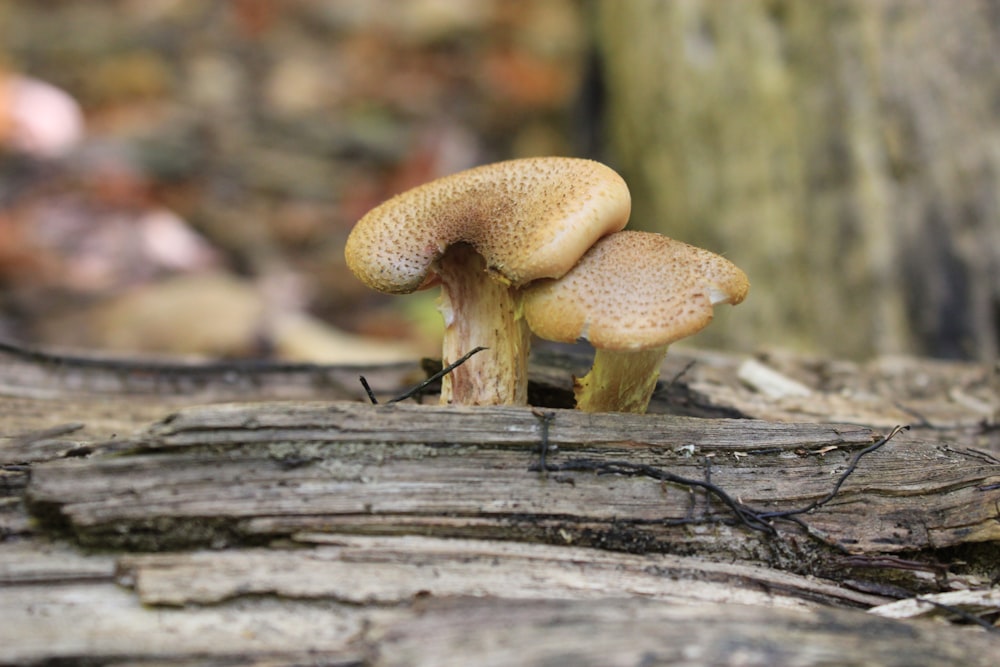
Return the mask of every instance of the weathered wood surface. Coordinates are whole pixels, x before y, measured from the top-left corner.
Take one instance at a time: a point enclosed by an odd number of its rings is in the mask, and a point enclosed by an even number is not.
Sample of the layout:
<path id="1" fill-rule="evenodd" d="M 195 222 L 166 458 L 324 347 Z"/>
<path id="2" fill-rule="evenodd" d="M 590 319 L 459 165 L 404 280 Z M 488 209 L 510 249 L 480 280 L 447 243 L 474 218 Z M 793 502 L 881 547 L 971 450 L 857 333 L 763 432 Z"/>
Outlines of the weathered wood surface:
<path id="1" fill-rule="evenodd" d="M 224 551 L 203 551 L 129 555 L 118 560 L 118 574 L 129 578 L 140 599 L 146 604 L 174 606 L 217 603 L 245 595 L 270 594 L 292 598 L 328 598 L 354 604 L 397 604 L 422 596 L 465 596 L 523 598 L 584 599 L 637 596 L 679 603 L 702 602 L 770 605 L 802 609 L 816 607 L 819 603 L 848 607 L 867 607 L 888 602 L 885 597 L 852 591 L 824 581 L 751 565 L 723 564 L 702 559 L 664 554 L 630 554 L 564 545 L 557 546 L 513 541 L 447 539 L 418 536 L 362 536 L 303 533 L 295 535 L 293 546 Z"/>
<path id="2" fill-rule="evenodd" d="M 411 382 L 415 368 L 339 369 L 341 389 L 312 382 L 306 374 L 246 382 L 205 374 L 195 386 L 177 377 L 136 386 L 122 370 L 94 384 L 90 369 L 42 367 L 28 383 L 21 364 L 9 383 L 0 364 L 0 643 L 0 664 L 96 663 L 107 664 L 572 664 L 823 664 L 993 664 L 1000 640 L 980 630 L 874 617 L 867 610 L 897 619 L 929 613 L 954 621 L 963 613 L 995 618 L 1000 482 L 992 369 L 906 360 L 859 365 L 762 355 L 756 360 L 807 388 L 808 395 L 772 397 L 739 376 L 744 360 L 720 354 L 669 357 L 653 408 L 654 416 L 585 415 L 552 407 L 565 397 L 569 373 L 587 360 L 570 356 L 533 367 L 533 393 L 544 409 L 461 409 L 407 404 L 371 406 L 348 380 L 363 371 L 383 400 Z M 864 456 L 830 501 L 795 520 L 735 511 L 800 508 L 829 495 L 851 461 L 908 414 L 917 425 Z M 781 422 L 821 411 L 824 404 L 857 424 Z M 727 493 L 731 506 L 705 490 L 704 481 Z M 544 440 L 548 471 L 538 469 Z"/>
<path id="3" fill-rule="evenodd" d="M 764 665 L 800 664 L 877 665 L 991 664 L 997 644 L 989 638 L 964 636 L 958 643 L 931 626 L 913 627 L 885 624 L 886 620 L 839 610 L 826 610 L 811 616 L 774 608 L 754 608 L 738 605 L 665 605 L 634 598 L 627 600 L 610 600 L 590 605 L 564 601 L 525 602 L 504 600 L 494 605 L 464 600 L 429 605 L 424 614 L 390 629 L 379 646 L 387 665 L 463 665 L 467 655 L 484 655 L 483 665 L 531 664 L 616 665 Z M 434 642 L 426 639 L 434 631 Z"/>
<path id="4" fill-rule="evenodd" d="M 595 665 L 738 664 L 742 665 L 811 664 L 928 666 L 946 664 L 993 665 L 998 644 L 993 637 L 930 624 L 915 624 L 876 618 L 859 611 L 828 609 L 807 612 L 776 607 L 704 603 L 680 605 L 637 597 L 582 600 L 436 597 L 397 607 L 345 605 L 327 601 L 301 601 L 277 598 L 247 598 L 209 607 L 153 609 L 142 607 L 127 589 L 89 583 L 9 592 L 12 606 L 17 605 L 0 630 L 7 661 L 27 664 L 76 663 L 146 665 L 368 665 L 377 666 L 456 665 Z M 59 628 L 38 621 L 55 612 L 60 616 Z"/>
<path id="5" fill-rule="evenodd" d="M 937 429 L 964 429 L 974 436 L 978 427 L 1000 422 L 1000 376 L 995 365 L 944 361 L 898 356 L 880 357 L 864 363 L 770 352 L 750 356 L 682 349 L 669 353 L 648 411 L 653 414 L 756 418 L 774 421 L 855 423 L 881 427 L 910 423 Z M 3 399 L 5 424 L 26 431 L 54 426 L 43 399 L 59 400 L 60 414 L 89 416 L 84 422 L 89 427 L 124 419 L 135 427 L 161 415 L 164 407 L 226 401 L 274 399 L 367 400 L 359 378 L 362 374 L 383 401 L 424 378 L 421 364 L 414 362 L 373 367 L 319 366 L 304 364 L 210 364 L 117 360 L 106 367 L 103 359 L 76 358 L 33 352 L 24 353 L 0 342 L 0 395 Z M 572 376 L 587 373 L 593 354 L 576 346 L 542 345 L 532 353 L 529 394 L 533 406 L 572 407 Z M 803 393 L 771 393 L 744 371 L 751 363 L 799 386 Z M 988 445 L 1000 450 L 1000 439 L 990 439 Z M 990 436 L 990 429 L 981 429 L 979 435 Z M 435 401 L 432 385 L 428 402 Z"/>
<path id="6" fill-rule="evenodd" d="M 279 403 L 202 406 L 179 411 L 128 442 L 114 442 L 113 449 L 130 448 L 116 456 L 68 459 L 35 466 L 27 497 L 39 516 L 67 528 L 83 543 L 101 548 L 164 549 L 257 542 L 305 530 L 389 534 L 412 531 L 442 536 L 515 537 L 627 549 L 745 558 L 775 542 L 772 535 L 742 526 L 730 508 L 702 490 L 649 477 L 657 471 L 711 483 L 756 512 L 778 512 L 800 508 L 827 495 L 854 453 L 878 440 L 878 435 L 864 427 L 606 414 L 553 410 L 547 420 L 529 408 L 449 408 L 433 406 L 373 406 L 356 403 Z M 848 554 L 878 554 L 908 552 L 1000 539 L 995 503 L 1000 503 L 1000 461 L 902 434 L 863 460 L 830 503 L 801 517 L 812 533 L 777 518 L 770 523 L 795 544 L 793 559 L 812 551 L 810 534 Z M 547 428 L 549 473 L 532 472 L 544 434 Z"/>
<path id="7" fill-rule="evenodd" d="M 993 665 L 1000 640 L 988 634 L 940 625 L 879 619 L 856 608 L 880 603 L 880 598 L 848 591 L 831 583 L 750 566 L 736 566 L 662 554 L 634 555 L 581 548 L 413 537 L 322 537 L 314 548 L 267 549 L 86 556 L 64 545 L 0 545 L 0 654 L 4 663 L 33 664 L 88 661 L 98 664 L 292 665 L 297 664 L 373 665 L 544 664 L 774 664 Z"/>

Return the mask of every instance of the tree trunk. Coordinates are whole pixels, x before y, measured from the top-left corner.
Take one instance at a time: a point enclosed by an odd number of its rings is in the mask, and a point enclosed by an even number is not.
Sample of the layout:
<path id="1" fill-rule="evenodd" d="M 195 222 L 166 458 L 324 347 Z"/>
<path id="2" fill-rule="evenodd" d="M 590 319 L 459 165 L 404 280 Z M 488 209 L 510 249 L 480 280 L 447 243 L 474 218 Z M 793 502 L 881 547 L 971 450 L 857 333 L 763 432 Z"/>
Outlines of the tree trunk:
<path id="1" fill-rule="evenodd" d="M 922 353 L 941 357 L 995 359 L 1000 298 L 1000 202 L 996 195 L 1000 161 L 1000 121 L 995 111 L 1000 94 L 1000 75 L 995 58 L 1000 42 L 997 2 L 989 0 L 952 3 L 900 0 L 838 0 L 833 2 L 684 0 L 601 1 L 598 12 L 613 153 L 635 196 L 632 225 L 658 231 L 723 253 L 748 272 L 753 287 L 747 302 L 702 334 L 701 342 L 741 347 L 785 346 L 856 358 L 879 353 Z"/>

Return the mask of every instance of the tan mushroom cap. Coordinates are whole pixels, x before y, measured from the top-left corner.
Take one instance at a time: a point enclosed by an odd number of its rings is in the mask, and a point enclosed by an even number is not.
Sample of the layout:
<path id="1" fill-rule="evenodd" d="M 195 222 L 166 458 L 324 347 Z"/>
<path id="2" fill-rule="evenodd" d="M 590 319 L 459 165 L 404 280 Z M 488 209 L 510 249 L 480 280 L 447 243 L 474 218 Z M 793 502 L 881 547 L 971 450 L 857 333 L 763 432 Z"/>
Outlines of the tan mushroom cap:
<path id="1" fill-rule="evenodd" d="M 371 288 L 390 293 L 408 293 L 426 286 L 431 279 L 432 265 L 450 245 L 462 242 L 470 244 L 484 257 L 490 270 L 504 282 L 518 286 L 539 278 L 562 276 L 598 238 L 625 227 L 632 204 L 626 183 L 615 171 L 600 163 L 584 159 L 549 157 L 512 160 L 490 164 L 450 175 L 399 194 L 368 212 L 356 225 L 348 239 L 345 252 L 348 267 Z"/>
<path id="2" fill-rule="evenodd" d="M 543 339 L 564 342 L 586 339 L 597 348 L 613 350 L 638 350 L 666 345 L 698 332 L 712 321 L 714 304 L 725 303 L 737 304 L 745 298 L 749 285 L 746 275 L 731 262 L 716 254 L 654 233 L 624 231 L 607 236 L 592 247 L 572 270 L 558 280 L 543 280 L 527 288 L 524 300 L 525 316 L 532 331 Z"/>

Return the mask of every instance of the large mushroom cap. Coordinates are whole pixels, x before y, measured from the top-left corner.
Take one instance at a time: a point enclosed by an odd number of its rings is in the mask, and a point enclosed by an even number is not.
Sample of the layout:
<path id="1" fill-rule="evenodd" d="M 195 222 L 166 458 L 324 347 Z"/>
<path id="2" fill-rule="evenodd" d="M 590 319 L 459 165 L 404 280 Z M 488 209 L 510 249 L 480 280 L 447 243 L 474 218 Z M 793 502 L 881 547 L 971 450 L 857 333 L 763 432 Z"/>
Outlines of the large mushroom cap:
<path id="1" fill-rule="evenodd" d="M 654 233 L 623 231 L 604 237 L 584 255 L 576 266 L 559 280 L 544 280 L 527 287 L 524 299 L 525 316 L 532 331 L 544 339 L 565 342 L 587 339 L 597 348 L 613 350 L 636 350 L 662 346 L 698 332 L 712 321 L 714 304 L 723 303 L 737 304 L 745 298 L 749 285 L 746 275 L 731 262 L 714 253 Z"/>
<path id="2" fill-rule="evenodd" d="M 347 240 L 345 253 L 348 266 L 367 286 L 388 293 L 409 293 L 428 284 L 433 264 L 451 244 L 464 243 L 471 245 L 485 258 L 489 269 L 503 281 L 517 286 L 544 277 L 557 277 L 565 273 L 596 240 L 625 226 L 632 204 L 626 183 L 615 171 L 600 163 L 583 159 L 550 157 L 513 160 L 486 165 L 447 176 L 397 195 L 370 211 L 358 222 Z"/>

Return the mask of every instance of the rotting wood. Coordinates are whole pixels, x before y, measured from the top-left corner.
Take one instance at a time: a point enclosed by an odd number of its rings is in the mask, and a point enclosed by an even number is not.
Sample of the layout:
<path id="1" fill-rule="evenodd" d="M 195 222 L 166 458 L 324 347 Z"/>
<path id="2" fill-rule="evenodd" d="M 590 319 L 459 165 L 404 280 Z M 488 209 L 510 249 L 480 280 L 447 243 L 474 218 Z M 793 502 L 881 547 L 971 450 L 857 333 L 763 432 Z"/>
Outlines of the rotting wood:
<path id="1" fill-rule="evenodd" d="M 869 609 L 871 613 L 888 618 L 943 617 L 957 617 L 965 621 L 971 621 L 970 617 L 980 622 L 979 615 L 1000 613 L 1000 588 L 994 587 L 989 589 L 951 591 L 942 593 L 925 595 L 892 602 Z"/>
<path id="2" fill-rule="evenodd" d="M 47 395 L 4 380 L 9 367 L 0 368 L 0 520 L 0 663 L 17 654 L 26 662 L 81 661 L 139 664 L 419 664 L 418 647 L 431 635 L 456 659 L 484 665 L 479 644 L 453 645 L 455 614 L 508 620 L 466 630 L 518 648 L 521 665 L 550 650 L 550 636 L 579 647 L 609 665 L 615 642 L 592 643 L 617 627 L 601 610 L 652 619 L 633 645 L 650 647 L 672 621 L 656 605 L 668 605 L 698 619 L 700 635 L 680 624 L 676 642 L 703 656 L 724 645 L 744 649 L 779 627 L 764 657 L 819 660 L 801 641 L 843 646 L 839 662 L 853 650 L 864 656 L 871 619 L 830 614 L 835 606 L 862 605 L 916 595 L 932 600 L 963 588 L 985 589 L 997 572 L 997 431 L 983 415 L 991 406 L 993 377 L 979 366 L 901 361 L 862 365 L 760 355 L 759 360 L 810 388 L 812 403 L 793 406 L 765 399 L 737 380 L 739 358 L 724 354 L 669 355 L 653 410 L 670 413 L 791 419 L 841 401 L 841 414 L 872 426 L 766 422 L 750 419 L 590 416 L 553 408 L 575 364 L 585 368 L 587 355 L 544 356 L 532 367 L 532 383 L 543 409 L 458 409 L 415 405 L 369 406 L 360 383 L 348 389 L 357 402 L 301 400 L 337 398 L 306 382 L 292 401 L 221 404 L 252 395 L 228 392 L 211 377 L 196 394 L 59 391 L 58 377 L 46 376 Z M 775 520 L 778 537 L 750 530 L 702 491 L 633 474 L 645 467 L 711 482 L 754 510 L 801 508 L 829 493 L 851 459 L 889 432 L 882 422 L 909 415 L 918 426 L 864 457 L 830 504 L 801 517 L 810 529 Z M 971 664 L 997 650 L 993 638 L 900 621 L 873 655 Z M 364 373 L 383 402 L 410 384 L 398 370 L 347 369 L 344 382 Z M 103 551 L 90 557 L 71 544 L 52 551 L 50 540 L 56 525 Z M 526 627 L 550 612 L 558 629 L 539 637 Z M 32 507 L 46 522 L 29 519 L 22 505 L 31 472 Z M 728 615 L 745 603 L 760 632 Z M 178 549 L 170 553 L 116 553 L 114 547 Z M 547 474 L 539 471 L 541 440 L 548 441 Z M 935 648 L 907 654 L 912 638 Z M 969 608 L 968 612 L 991 617 L 990 608 Z M 189 551 L 183 545 L 230 548 Z"/>
<path id="3" fill-rule="evenodd" d="M 539 445 L 540 419 L 531 409 L 515 407 L 450 407 L 403 405 L 372 406 L 354 402 L 228 403 L 177 411 L 135 438 L 137 452 L 211 445 L 220 446 L 292 441 L 299 442 L 475 445 L 520 448 Z M 769 448 L 856 447 L 870 445 L 879 435 L 864 426 L 849 425 L 771 423 L 758 420 L 734 420 L 660 416 L 638 417 L 620 413 L 587 413 L 557 409 L 547 435 L 550 446 L 573 449 L 610 444 L 665 448 L 710 445 L 716 453 L 747 453 Z"/>
<path id="4" fill-rule="evenodd" d="M 295 536 L 290 547 L 129 555 L 120 556 L 118 571 L 145 604 L 172 606 L 215 604 L 243 596 L 270 595 L 298 599 L 332 599 L 351 604 L 399 604 L 421 597 L 469 596 L 526 599 L 595 599 L 636 596 L 678 603 L 711 602 L 805 609 L 826 605 L 864 608 L 889 602 L 888 598 L 856 592 L 828 581 L 781 572 L 768 568 L 661 554 L 630 554 L 563 545 L 555 546 L 508 541 L 448 539 L 419 536 L 358 536 L 303 533 Z"/>
<path id="5" fill-rule="evenodd" d="M 76 583 L 98 581 L 113 582 L 116 576 L 117 560 L 115 556 L 107 554 L 95 555 L 85 555 L 70 545 L 35 539 L 0 543 L 0 586 L 22 586 Z"/>
<path id="6" fill-rule="evenodd" d="M 809 532 L 794 523 L 774 520 L 777 537 L 745 529 L 726 506 L 697 490 L 633 475 L 598 474 L 603 463 L 612 471 L 617 461 L 657 468 L 691 479 L 709 481 L 755 512 L 775 512 L 802 507 L 827 495 L 854 452 L 871 444 L 878 436 L 864 427 L 584 413 L 557 410 L 548 427 L 550 464 L 587 460 L 594 471 L 534 473 L 541 422 L 530 409 L 367 405 L 356 403 L 266 403 L 217 405 L 180 410 L 136 438 L 131 452 L 35 465 L 27 496 L 39 517 L 61 525 L 90 547 L 152 550 L 262 543 L 304 531 L 358 534 L 421 534 L 522 540 L 594 546 L 637 552 L 657 551 L 764 562 L 795 572 L 836 572 L 840 558 L 910 553 L 1000 539 L 996 508 L 1000 500 L 1000 463 L 906 433 L 863 460 L 829 503 L 801 517 Z"/>
<path id="7" fill-rule="evenodd" d="M 693 350 L 672 350 L 663 364 L 661 378 L 650 404 L 649 413 L 717 417 L 742 417 L 799 422 L 855 423 L 884 428 L 907 423 L 939 429 L 972 429 L 996 422 L 1000 412 L 998 369 L 987 364 L 940 361 L 907 357 L 883 357 L 861 363 L 768 352 L 752 356 Z M 101 406 L 95 400 L 138 407 L 143 404 L 182 405 L 230 400 L 286 399 L 365 400 L 362 376 L 380 401 L 391 400 L 440 367 L 431 362 L 361 367 L 308 364 L 154 361 L 58 355 L 0 343 L 0 397 L 50 399 Z M 532 405 L 543 407 L 572 407 L 572 378 L 588 371 L 593 353 L 575 346 L 544 344 L 532 351 L 529 390 Z M 808 390 L 808 395 L 770 397 L 741 380 L 741 368 L 750 361 Z M 990 442 L 1000 452 L 1000 442 Z"/>
<path id="8" fill-rule="evenodd" d="M 154 396 L 165 402 L 173 397 L 188 402 L 264 397 L 296 399 L 323 396 L 333 399 L 361 398 L 364 394 L 357 375 L 364 373 L 376 390 L 395 390 L 403 382 L 419 377 L 419 364 L 403 363 L 363 367 L 269 361 L 192 361 L 137 359 L 109 356 L 91 356 L 55 353 L 21 346 L 0 340 L 0 395 L 40 398 L 74 397 L 99 395 L 125 399 Z"/>
<path id="9" fill-rule="evenodd" d="M 880 600 L 822 581 L 761 568 L 664 555 L 634 555 L 585 549 L 474 540 L 301 535 L 293 549 L 232 550 L 125 555 L 83 555 L 68 546 L 38 544 L 0 545 L 0 660 L 7 664 L 94 663 L 148 665 L 247 665 L 342 664 L 366 665 L 475 664 L 633 664 L 634 650 L 670 663 L 676 651 L 699 656 L 698 664 L 731 664 L 737 654 L 744 664 L 989 664 L 1000 647 L 999 637 L 937 625 L 879 619 L 848 607 L 873 605 Z M 757 658 L 747 663 L 748 649 Z"/>
<path id="10" fill-rule="evenodd" d="M 119 586 L 100 582 L 84 582 L 4 589 L 0 603 L 0 663 L 22 665 L 59 664 L 192 664 L 205 665 L 263 664 L 280 665 L 307 664 L 359 664 L 363 656 L 355 645 L 363 636 L 366 626 L 390 613 L 375 609 L 365 609 L 323 601 L 305 601 L 266 599 L 242 599 L 226 605 L 177 609 L 151 609 L 144 607 L 133 593 Z"/>
<path id="11" fill-rule="evenodd" d="M 481 600 L 429 600 L 419 614 L 371 633 L 377 656 L 374 666 L 441 667 L 467 665 L 472 654 L 477 665 L 537 665 L 568 664 L 588 666 L 697 664 L 702 665 L 877 665 L 909 667 L 949 664 L 993 666 L 1000 639 L 982 633 L 951 635 L 934 625 L 909 626 L 849 610 L 828 609 L 814 615 L 786 609 L 713 604 L 671 605 L 642 599 L 606 600 L 599 604 L 577 601 L 529 601 L 507 600 L 487 605 Z"/>
<path id="12" fill-rule="evenodd" d="M 234 664 L 278 667 L 306 664 L 385 666 L 396 665 L 593 665 L 672 664 L 693 659 L 699 664 L 867 664 L 915 666 L 949 664 L 993 666 L 1000 641 L 995 635 L 924 623 L 920 624 L 875 617 L 855 609 L 801 609 L 714 602 L 687 603 L 642 598 L 556 599 L 419 596 L 401 605 L 353 604 L 272 596 L 245 597 L 216 604 L 169 608 L 144 606 L 129 589 L 99 581 L 6 589 L 0 599 L 0 657 L 6 664 L 96 664 L 229 666 Z"/>

